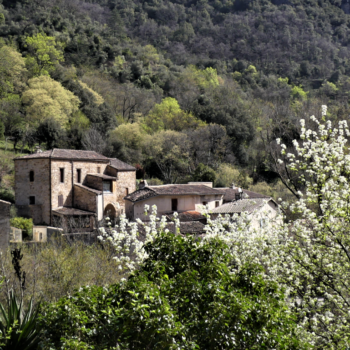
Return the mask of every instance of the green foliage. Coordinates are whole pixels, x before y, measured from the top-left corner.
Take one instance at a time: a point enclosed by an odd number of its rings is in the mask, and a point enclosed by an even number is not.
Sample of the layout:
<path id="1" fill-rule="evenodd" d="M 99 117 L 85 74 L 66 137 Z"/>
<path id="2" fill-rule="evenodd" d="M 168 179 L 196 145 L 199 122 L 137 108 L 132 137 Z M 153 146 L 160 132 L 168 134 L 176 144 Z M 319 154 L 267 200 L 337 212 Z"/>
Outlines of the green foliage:
<path id="1" fill-rule="evenodd" d="M 63 43 L 57 42 L 55 38 L 48 36 L 44 33 L 39 33 L 31 37 L 27 37 L 25 41 L 30 55 L 26 59 L 26 64 L 29 71 L 31 72 L 32 76 L 47 75 L 54 67 L 57 63 L 64 61 L 63 50 L 64 46 Z"/>
<path id="2" fill-rule="evenodd" d="M 215 68 L 209 67 L 203 70 L 201 70 L 192 65 L 190 65 L 186 70 L 186 72 L 184 78 L 186 79 L 193 80 L 194 84 L 196 84 L 199 88 L 204 89 L 215 87 L 219 85 L 219 79 L 217 74 L 217 70 Z"/>
<path id="3" fill-rule="evenodd" d="M 238 183 L 240 174 L 239 170 L 233 166 L 232 165 L 223 163 L 224 164 L 220 164 L 219 168 L 217 169 L 216 176 L 217 174 L 216 185 L 218 187 L 229 187 L 233 184 L 232 183 L 236 186 L 240 186 L 239 181 Z"/>
<path id="4" fill-rule="evenodd" d="M 168 96 L 167 98 L 163 99 L 160 104 L 156 104 L 150 113 L 145 118 L 144 122 L 146 130 L 150 132 L 155 132 L 163 130 L 173 130 L 180 131 L 185 130 L 191 128 L 195 128 L 204 124 L 204 123 L 194 117 L 191 113 L 187 113 L 181 110 L 180 106 L 177 100 Z"/>
<path id="5" fill-rule="evenodd" d="M 5 126 L 3 122 L 0 120 L 0 140 L 3 139 L 5 130 Z"/>
<path id="6" fill-rule="evenodd" d="M 21 54 L 11 47 L 3 45 L 5 46 L 0 47 L 0 98 L 5 97 L 10 93 L 18 92 L 24 88 L 26 75 L 25 61 Z"/>
<path id="7" fill-rule="evenodd" d="M 15 195 L 13 190 L 8 188 L 0 188 L 0 199 L 6 201 L 10 202 L 11 203 L 15 203 Z"/>
<path id="8" fill-rule="evenodd" d="M 28 82 L 29 87 L 23 94 L 22 98 L 23 102 L 26 106 L 27 115 L 31 123 L 36 124 L 51 118 L 55 119 L 62 127 L 66 127 L 70 116 L 77 111 L 80 101 L 74 94 L 67 90 L 59 83 L 47 76 L 42 76 L 30 79 Z"/>
<path id="9" fill-rule="evenodd" d="M 307 95 L 308 93 L 303 90 L 302 86 L 294 86 L 291 91 L 291 95 L 293 99 L 298 99 L 305 100 L 307 99 Z"/>
<path id="10" fill-rule="evenodd" d="M 39 305 L 35 307 L 33 305 L 33 300 L 31 299 L 26 310 L 24 309 L 23 302 L 18 300 L 18 299 L 12 290 L 8 296 L 7 305 L 7 311 L 1 303 L 0 306 L 0 347 L 4 350 L 37 350 L 41 339 L 40 334 L 40 329 L 37 324 L 39 308 Z"/>
<path id="11" fill-rule="evenodd" d="M 31 218 L 15 217 L 14 219 L 13 217 L 10 221 L 11 226 L 15 227 L 19 229 L 23 230 L 23 233 L 31 237 L 32 237 L 33 233 L 33 221 Z"/>
<path id="12" fill-rule="evenodd" d="M 76 292 L 73 296 L 62 298 L 57 303 L 45 306 L 41 317 L 42 325 L 45 330 L 45 342 L 54 347 L 60 347 L 64 342 L 74 341 L 88 348 L 93 346 L 97 349 L 113 348 L 117 342 L 120 349 L 190 349 L 201 348 L 220 349 L 224 348 L 257 349 L 299 349 L 303 348 L 294 334 L 295 320 L 286 310 L 283 293 L 276 284 L 263 280 L 260 267 L 247 265 L 239 271 L 235 271 L 235 265 L 227 247 L 217 239 L 200 246 L 193 238 L 163 234 L 152 243 L 146 244 L 146 250 L 149 256 L 137 272 L 129 277 L 128 281 L 108 288 L 94 287 L 86 287 Z"/>
<path id="13" fill-rule="evenodd" d="M 216 179 L 216 175 L 214 170 L 208 166 L 204 165 L 205 164 L 200 163 L 197 167 L 194 172 L 193 179 L 194 181 L 205 182 L 211 182 L 214 184 Z"/>
<path id="14" fill-rule="evenodd" d="M 82 88 L 88 91 L 93 95 L 96 105 L 98 105 L 98 106 L 104 103 L 105 102 L 102 96 L 92 89 L 85 83 L 81 81 L 78 81 Z"/>
<path id="15" fill-rule="evenodd" d="M 66 136 L 65 132 L 62 128 L 59 122 L 52 118 L 48 118 L 40 123 L 36 131 L 35 137 L 39 144 L 46 144 L 46 149 L 60 148 L 60 145 L 62 145 Z"/>
<path id="16" fill-rule="evenodd" d="M 134 123 L 132 124 L 122 124 L 120 125 L 114 130 L 110 133 L 111 138 L 115 138 L 121 141 L 125 146 L 126 147 L 136 150 L 140 149 L 142 146 L 143 141 L 145 137 L 145 133 L 142 128 L 142 126 L 138 123 Z"/>

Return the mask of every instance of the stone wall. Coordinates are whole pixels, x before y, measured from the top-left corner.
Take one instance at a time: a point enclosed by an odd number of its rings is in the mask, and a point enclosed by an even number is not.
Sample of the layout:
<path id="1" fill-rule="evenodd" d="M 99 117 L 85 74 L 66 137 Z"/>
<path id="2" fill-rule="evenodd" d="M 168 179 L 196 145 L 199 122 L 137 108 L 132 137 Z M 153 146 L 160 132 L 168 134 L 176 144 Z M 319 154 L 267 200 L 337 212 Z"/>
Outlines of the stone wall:
<path id="1" fill-rule="evenodd" d="M 11 203 L 4 201 L 0 200 L 0 250 L 5 250 L 8 246 L 9 242 L 10 228 L 10 211 Z"/>
<path id="2" fill-rule="evenodd" d="M 124 213 L 125 211 L 125 202 L 124 197 L 128 194 L 133 193 L 136 189 L 136 171 L 119 171 L 118 174 L 118 179 L 116 183 L 116 197 L 115 201 L 119 204 L 123 211 Z"/>
<path id="3" fill-rule="evenodd" d="M 86 179 L 85 177 L 84 185 L 100 191 L 103 191 L 103 179 L 99 177 L 95 176 L 87 175 Z"/>
<path id="4" fill-rule="evenodd" d="M 104 163 L 96 161 L 78 161 L 52 160 L 52 168 L 51 172 L 52 176 L 52 208 L 58 208 L 58 196 L 63 194 L 63 206 L 71 207 L 73 204 L 75 194 L 74 191 L 73 184 L 78 183 L 78 176 L 77 169 L 81 169 L 81 184 L 85 184 L 85 179 L 88 173 L 97 173 L 99 168 L 102 175 L 107 167 L 107 163 Z M 65 175 L 64 178 L 64 183 L 60 183 L 60 168 L 64 168 Z"/>
<path id="5" fill-rule="evenodd" d="M 32 217 L 35 224 L 44 223 L 48 224 L 50 220 L 50 166 L 49 159 L 23 159 L 19 160 L 15 160 L 15 203 L 19 211 L 19 216 Z M 35 197 L 35 205 L 29 205 L 29 197 L 31 196 Z M 34 171 L 34 181 L 31 183 L 29 176 L 30 171 Z"/>
<path id="6" fill-rule="evenodd" d="M 93 212 L 97 212 L 97 204 L 96 197 L 97 195 L 93 192 L 78 186 L 74 186 L 74 207 L 79 209 Z"/>
<path id="7" fill-rule="evenodd" d="M 59 196 L 63 196 L 63 206 L 70 207 L 72 206 L 72 174 L 73 176 L 72 167 L 72 162 L 65 160 L 52 160 L 51 165 L 51 176 L 52 190 L 51 194 L 52 200 L 52 208 L 56 208 L 59 207 Z M 61 181 L 60 169 L 64 169 L 64 182 Z"/>

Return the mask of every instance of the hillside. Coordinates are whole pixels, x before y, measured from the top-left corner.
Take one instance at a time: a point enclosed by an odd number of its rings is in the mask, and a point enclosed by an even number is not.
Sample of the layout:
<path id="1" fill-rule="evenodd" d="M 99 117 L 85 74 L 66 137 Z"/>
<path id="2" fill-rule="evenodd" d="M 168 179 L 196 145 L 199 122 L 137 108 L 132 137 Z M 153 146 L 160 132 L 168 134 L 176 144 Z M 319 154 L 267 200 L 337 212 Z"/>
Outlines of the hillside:
<path id="1" fill-rule="evenodd" d="M 33 148 L 37 143 L 44 147 L 89 148 L 139 166 L 139 177 L 157 178 L 156 182 L 184 182 L 190 180 L 216 180 L 217 185 L 227 186 L 232 180 L 246 187 L 265 181 L 273 184 L 278 176 L 271 157 L 274 138 L 281 137 L 287 144 L 299 135 L 298 119 L 319 112 L 321 104 L 328 104 L 328 116 L 333 120 L 347 118 L 349 113 L 350 60 L 349 49 L 350 7 L 346 0 L 288 0 L 174 1 L 152 0 L 46 1 L 42 0 L 4 1 L 0 13 L 0 135 L 13 142 L 16 149 Z"/>

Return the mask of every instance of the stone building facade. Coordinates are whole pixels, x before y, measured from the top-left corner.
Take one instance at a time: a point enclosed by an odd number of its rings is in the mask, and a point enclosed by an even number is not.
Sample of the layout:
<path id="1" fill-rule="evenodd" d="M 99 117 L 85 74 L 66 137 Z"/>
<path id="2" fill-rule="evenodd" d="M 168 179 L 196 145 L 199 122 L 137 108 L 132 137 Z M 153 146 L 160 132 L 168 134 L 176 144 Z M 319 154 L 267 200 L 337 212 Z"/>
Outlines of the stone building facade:
<path id="1" fill-rule="evenodd" d="M 1 200 L 0 201 L 0 250 L 5 250 L 8 246 L 10 231 L 10 211 L 11 203 Z"/>
<path id="2" fill-rule="evenodd" d="M 105 215 L 116 217 L 125 211 L 125 202 L 123 198 L 128 194 L 136 190 L 136 172 L 135 168 L 117 159 L 111 159 L 92 151 L 55 149 L 43 152 L 39 151 L 33 154 L 21 157 L 15 158 L 15 190 L 16 204 L 19 215 L 33 218 L 34 224 L 53 225 L 64 222 L 78 230 L 91 230 L 95 220 L 102 220 Z M 79 225 L 84 227 L 78 229 Z"/>

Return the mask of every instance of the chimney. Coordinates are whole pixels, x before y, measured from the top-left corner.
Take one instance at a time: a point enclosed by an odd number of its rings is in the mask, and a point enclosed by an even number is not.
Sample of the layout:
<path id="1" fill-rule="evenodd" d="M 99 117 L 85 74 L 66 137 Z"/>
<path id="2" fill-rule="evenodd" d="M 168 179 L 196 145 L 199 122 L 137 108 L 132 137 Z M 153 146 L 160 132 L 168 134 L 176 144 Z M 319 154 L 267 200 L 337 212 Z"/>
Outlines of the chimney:
<path id="1" fill-rule="evenodd" d="M 235 189 L 236 187 L 234 183 L 232 183 L 231 186 L 232 189 Z"/>
<path id="2" fill-rule="evenodd" d="M 139 184 L 139 188 L 140 190 L 146 188 L 144 187 L 148 187 L 148 184 L 146 180 L 142 180 Z"/>
<path id="3" fill-rule="evenodd" d="M 235 194 L 235 200 L 238 201 L 236 200 L 241 200 L 243 195 L 243 191 L 242 188 L 238 188 L 238 192 L 236 193 Z"/>

